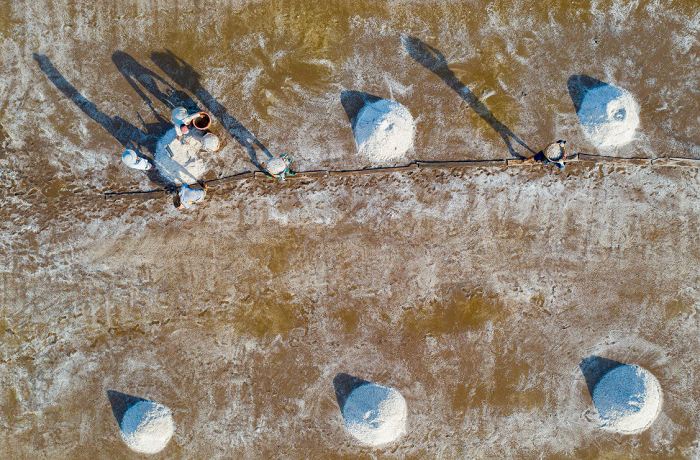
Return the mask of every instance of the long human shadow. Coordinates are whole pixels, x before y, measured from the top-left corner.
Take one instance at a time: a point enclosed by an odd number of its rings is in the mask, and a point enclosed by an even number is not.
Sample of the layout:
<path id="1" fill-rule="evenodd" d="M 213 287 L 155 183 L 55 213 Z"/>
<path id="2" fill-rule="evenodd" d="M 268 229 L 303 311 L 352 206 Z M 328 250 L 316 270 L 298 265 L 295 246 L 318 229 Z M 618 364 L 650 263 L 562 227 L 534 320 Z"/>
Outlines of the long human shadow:
<path id="1" fill-rule="evenodd" d="M 62 75 L 45 55 L 32 54 L 34 58 L 42 71 L 49 79 L 62 93 L 73 101 L 84 113 L 97 122 L 114 137 L 126 148 L 137 150 L 141 146 L 152 152 L 155 148 L 157 139 L 148 130 L 154 126 L 146 125 L 146 132 L 137 128 L 118 116 L 110 117 L 98 109 L 96 105 L 87 99 L 72 85 Z M 160 123 L 156 123 L 156 127 L 160 127 Z"/>
<path id="2" fill-rule="evenodd" d="M 121 423 L 125 413 L 132 406 L 141 401 L 147 401 L 146 399 L 122 393 L 112 390 L 108 390 L 107 394 L 112 410 L 114 416 L 119 426 L 121 427 Z"/>
<path id="3" fill-rule="evenodd" d="M 337 402 L 342 414 L 346 402 L 353 390 L 354 390 L 360 386 L 371 382 L 343 373 L 339 373 L 334 378 L 333 383 Z"/>
<path id="4" fill-rule="evenodd" d="M 584 97 L 587 92 L 595 88 L 603 86 L 609 86 L 609 84 L 589 76 L 582 74 L 570 76 L 567 82 L 567 87 L 576 112 L 579 112 Z"/>
<path id="5" fill-rule="evenodd" d="M 584 377 L 590 395 L 593 396 L 593 392 L 596 385 L 606 373 L 619 366 L 623 365 L 623 363 L 617 361 L 599 357 L 594 355 L 590 356 L 590 357 L 583 359 L 579 366 Z"/>
<path id="6" fill-rule="evenodd" d="M 341 93 L 341 103 L 347 116 L 353 130 L 355 129 L 357 117 L 359 113 L 366 104 L 375 102 L 381 100 L 382 98 L 365 92 L 350 90 L 343 90 Z"/>
<path id="7" fill-rule="evenodd" d="M 153 52 L 150 59 L 167 75 L 175 82 L 198 98 L 211 114 L 218 119 L 221 124 L 237 142 L 247 150 L 252 161 L 255 166 L 262 169 L 258 156 L 258 150 L 267 156 L 266 161 L 274 157 L 263 144 L 235 118 L 228 112 L 226 108 L 213 97 L 201 84 L 201 76 L 187 62 L 180 58 L 167 48 L 164 52 Z"/>
<path id="8" fill-rule="evenodd" d="M 111 117 L 98 109 L 96 105 L 83 96 L 72 84 L 68 82 L 45 55 L 41 55 L 34 53 L 33 57 L 41 70 L 54 85 L 58 89 L 78 106 L 85 114 L 98 123 L 120 143 L 125 148 L 139 152 L 143 147 L 153 158 L 158 140 L 172 125 L 159 116 L 157 123 L 147 123 L 139 116 L 145 131 L 138 128 L 118 116 Z M 148 178 L 156 185 L 172 189 L 172 184 L 155 170 L 147 171 Z"/>
<path id="9" fill-rule="evenodd" d="M 505 125 L 497 119 L 489 109 L 457 78 L 449 67 L 445 56 L 436 49 L 416 38 L 411 36 L 401 36 L 402 41 L 408 53 L 420 64 L 438 76 L 452 89 L 465 100 L 469 107 L 483 119 L 503 138 L 510 154 L 520 159 L 526 158 L 514 148 L 516 143 L 532 154 L 537 153 L 517 136 Z"/>
<path id="10" fill-rule="evenodd" d="M 159 75 L 142 65 L 127 53 L 119 50 L 112 53 L 112 60 L 117 68 L 127 81 L 137 93 L 147 104 L 156 118 L 170 126 L 170 118 L 164 119 L 154 106 L 151 97 L 140 87 L 142 87 L 156 99 L 170 109 L 182 106 L 190 112 L 198 112 L 200 110 L 195 101 L 191 98 L 183 91 L 178 90 L 163 78 Z M 166 88 L 165 92 L 160 88 Z"/>

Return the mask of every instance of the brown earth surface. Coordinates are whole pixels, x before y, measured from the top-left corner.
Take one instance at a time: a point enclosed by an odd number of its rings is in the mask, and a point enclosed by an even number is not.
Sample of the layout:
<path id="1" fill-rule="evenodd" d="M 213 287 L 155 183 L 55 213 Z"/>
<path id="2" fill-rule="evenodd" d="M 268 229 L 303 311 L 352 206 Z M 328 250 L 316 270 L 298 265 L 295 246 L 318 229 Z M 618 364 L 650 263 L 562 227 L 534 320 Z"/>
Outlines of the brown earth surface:
<path id="1" fill-rule="evenodd" d="M 75 1 L 38 0 L 0 5 L 0 265 L 0 459 L 116 459 L 137 457 L 121 440 L 107 390 L 154 400 L 172 408 L 177 429 L 166 449 L 151 458 L 406 458 L 621 459 L 698 458 L 700 329 L 698 168 L 572 164 L 563 171 L 548 167 L 473 168 L 271 182 L 249 180 L 212 188 L 207 201 L 186 214 L 176 211 L 169 200 L 104 200 L 103 191 L 153 189 L 164 184 L 121 165 L 120 154 L 130 144 L 146 155 L 168 126 L 171 108 L 182 101 L 211 112 L 224 148 L 206 157 L 210 179 L 255 169 L 252 158 L 289 151 L 298 170 L 362 168 L 370 163 L 357 155 L 341 92 L 360 91 L 404 103 L 417 120 L 416 144 L 404 162 L 525 157 L 557 137 L 568 139 L 574 151 L 629 157 L 700 157 L 697 108 L 700 8 L 693 2 L 539 2 L 302 2 L 97 2 L 91 7 Z M 663 412 L 647 432 L 629 437 L 600 431 L 580 363 L 591 355 L 641 366 L 653 372 L 664 390 Z M 339 372 L 395 387 L 407 398 L 408 434 L 381 449 L 364 448 L 346 434 L 332 383 Z M 641 106 L 641 124 L 634 142 L 615 151 L 597 152 L 582 134 L 566 84 L 571 75 L 587 75 L 629 90 Z M 443 54 L 452 75 L 432 72 L 413 57 L 426 44 Z M 468 108 L 468 92 L 482 101 L 489 113 Z M 513 134 L 510 153 L 494 118 Z"/>

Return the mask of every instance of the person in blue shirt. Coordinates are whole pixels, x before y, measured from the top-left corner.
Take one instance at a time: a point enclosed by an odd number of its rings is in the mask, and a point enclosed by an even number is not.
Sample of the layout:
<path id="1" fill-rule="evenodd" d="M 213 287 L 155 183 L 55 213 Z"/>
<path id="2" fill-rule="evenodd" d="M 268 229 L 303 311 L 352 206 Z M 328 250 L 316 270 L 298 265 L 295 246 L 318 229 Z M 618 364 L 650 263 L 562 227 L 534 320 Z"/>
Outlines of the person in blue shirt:
<path id="1" fill-rule="evenodd" d="M 197 189 L 189 187 L 187 184 L 182 184 L 178 192 L 179 202 L 176 206 L 177 210 L 186 209 L 191 209 L 192 205 L 204 201 L 206 194 L 207 187 L 206 183 L 203 183 L 203 189 Z"/>

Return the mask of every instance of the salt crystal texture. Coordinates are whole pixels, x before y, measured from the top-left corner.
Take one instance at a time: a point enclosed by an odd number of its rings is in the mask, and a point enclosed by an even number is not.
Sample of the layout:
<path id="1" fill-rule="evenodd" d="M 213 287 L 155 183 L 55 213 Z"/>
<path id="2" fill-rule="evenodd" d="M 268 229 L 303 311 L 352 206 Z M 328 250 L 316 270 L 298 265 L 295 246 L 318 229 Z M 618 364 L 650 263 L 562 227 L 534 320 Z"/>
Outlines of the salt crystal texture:
<path id="1" fill-rule="evenodd" d="M 662 393 L 660 385 L 656 378 L 648 371 L 636 365 L 621 365 L 606 373 L 596 385 L 593 392 L 592 399 L 598 413 L 601 426 L 604 430 L 625 434 L 632 434 L 641 432 L 649 428 L 661 411 L 662 403 Z"/>
<path id="2" fill-rule="evenodd" d="M 121 422 L 121 435 L 125 443 L 134 451 L 147 454 L 156 453 L 164 449 L 174 433 L 175 426 L 170 409 L 158 403 L 151 401 L 140 401 L 126 411 Z"/>
<path id="3" fill-rule="evenodd" d="M 639 107 L 631 94 L 624 90 L 610 85 L 603 85 L 588 90 L 584 95 L 578 113 L 579 120 L 586 134 L 596 147 L 605 148 L 617 147 L 627 144 L 633 139 L 635 131 L 639 124 Z"/>
<path id="4" fill-rule="evenodd" d="M 157 143 L 154 158 L 158 173 L 164 178 L 175 185 L 187 184 L 190 185 L 196 183 L 202 177 L 206 170 L 203 160 L 196 155 L 202 149 L 202 139 L 203 135 L 201 131 L 192 128 L 189 133 L 181 137 L 183 141 L 177 140 L 177 133 L 175 128 L 171 128 Z M 165 147 L 169 147 L 172 157 Z"/>
<path id="5" fill-rule="evenodd" d="M 358 114 L 354 130 L 355 139 L 360 153 L 368 157 L 371 162 L 375 164 L 390 162 L 402 158 L 413 145 L 415 133 L 415 124 L 413 118 L 407 108 L 398 103 L 382 99 L 375 102 L 367 103 Z"/>
<path id="6" fill-rule="evenodd" d="M 345 403 L 342 413 L 346 427 L 352 436 L 365 444 L 376 446 L 394 441 L 406 432 L 407 406 L 404 397 L 396 390 L 387 386 L 371 383 L 367 383 L 353 390 Z"/>

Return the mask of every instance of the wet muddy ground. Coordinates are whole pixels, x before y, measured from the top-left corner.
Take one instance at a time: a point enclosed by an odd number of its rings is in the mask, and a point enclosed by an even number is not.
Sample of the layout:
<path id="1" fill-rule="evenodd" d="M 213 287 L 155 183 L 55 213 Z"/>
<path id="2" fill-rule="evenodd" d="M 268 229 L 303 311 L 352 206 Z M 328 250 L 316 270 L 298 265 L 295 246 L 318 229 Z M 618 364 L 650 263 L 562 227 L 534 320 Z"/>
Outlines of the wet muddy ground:
<path id="1" fill-rule="evenodd" d="M 206 158 L 209 179 L 255 169 L 256 158 L 289 151 L 301 170 L 361 168 L 369 163 L 356 154 L 349 120 L 340 98 L 344 91 L 360 91 L 402 102 L 417 119 L 416 145 L 405 160 L 512 158 L 539 149 L 555 138 L 567 138 L 575 151 L 630 157 L 700 157 L 697 108 L 700 11 L 693 2 L 558 2 L 545 8 L 538 2 L 332 2 L 168 3 L 155 1 L 87 6 L 73 1 L 36 1 L 0 6 L 0 184 L 0 293 L 0 453 L 3 458 L 135 458 L 122 441 L 107 396 L 108 389 L 157 401 L 172 408 L 178 430 L 167 448 L 153 458 L 649 458 L 697 458 L 699 343 L 698 169 L 575 164 L 562 171 L 541 167 L 416 172 L 365 177 L 334 177 L 277 183 L 245 181 L 212 190 L 210 201 L 183 215 L 167 201 L 104 201 L 102 191 L 158 188 L 158 181 L 125 168 L 119 160 L 125 146 L 134 146 L 148 156 L 176 104 L 210 111 L 224 147 Z M 664 391 L 664 410 L 649 431 L 629 437 L 599 431 L 580 362 L 593 355 L 645 367 L 658 378 Z M 332 380 L 340 372 L 397 388 L 408 401 L 408 435 L 382 449 L 360 447 L 344 430 Z M 586 75 L 629 90 L 641 106 L 641 126 L 633 143 L 614 151 L 596 151 L 581 133 L 567 85 L 574 75 Z M 494 118 L 512 133 L 504 138 L 494 127 Z M 489 113 L 467 107 L 476 96 Z M 442 63 L 438 73 L 429 69 L 429 59 Z"/>

